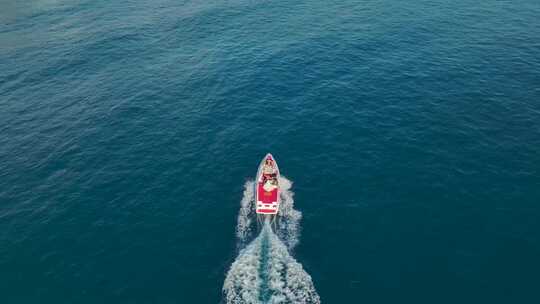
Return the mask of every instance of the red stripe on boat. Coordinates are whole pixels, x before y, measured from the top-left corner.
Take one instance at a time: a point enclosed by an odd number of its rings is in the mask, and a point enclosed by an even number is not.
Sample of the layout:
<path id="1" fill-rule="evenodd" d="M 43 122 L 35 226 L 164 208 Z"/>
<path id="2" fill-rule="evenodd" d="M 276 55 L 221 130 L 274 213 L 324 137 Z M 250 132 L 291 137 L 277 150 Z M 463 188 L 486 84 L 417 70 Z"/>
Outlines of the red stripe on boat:
<path id="1" fill-rule="evenodd" d="M 257 213 L 273 213 L 271 214 L 277 213 L 277 210 L 275 209 L 259 209 L 258 208 Z"/>

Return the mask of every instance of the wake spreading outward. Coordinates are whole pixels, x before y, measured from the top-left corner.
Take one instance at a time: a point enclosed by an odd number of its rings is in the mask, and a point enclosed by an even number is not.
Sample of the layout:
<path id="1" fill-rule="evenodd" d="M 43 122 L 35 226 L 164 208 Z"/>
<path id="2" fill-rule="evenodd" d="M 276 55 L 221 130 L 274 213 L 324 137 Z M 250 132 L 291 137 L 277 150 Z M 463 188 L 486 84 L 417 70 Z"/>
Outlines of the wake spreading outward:
<path id="1" fill-rule="evenodd" d="M 301 213 L 294 208 L 293 192 L 290 190 L 292 183 L 281 175 L 279 182 L 280 186 L 280 217 L 274 232 L 268 220 L 264 222 L 258 236 L 246 246 L 247 242 L 253 237 L 253 233 L 257 230 L 257 222 L 255 214 L 255 205 L 254 181 L 250 181 L 245 184 L 244 196 L 242 198 L 236 231 L 240 253 L 227 274 L 223 288 L 225 302 L 230 304 L 281 303 L 302 303 L 307 304 L 320 303 L 319 297 L 314 287 L 311 277 L 304 270 L 301 264 L 294 259 L 290 253 L 299 240 Z"/>

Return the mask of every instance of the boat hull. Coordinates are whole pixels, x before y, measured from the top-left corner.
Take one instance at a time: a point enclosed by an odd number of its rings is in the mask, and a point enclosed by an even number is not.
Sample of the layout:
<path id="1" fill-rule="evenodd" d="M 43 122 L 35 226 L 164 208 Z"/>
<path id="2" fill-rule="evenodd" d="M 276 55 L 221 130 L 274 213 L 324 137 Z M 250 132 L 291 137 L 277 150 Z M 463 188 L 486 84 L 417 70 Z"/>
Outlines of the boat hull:
<path id="1" fill-rule="evenodd" d="M 278 166 L 273 156 L 269 153 L 264 157 L 259 166 L 257 173 L 255 186 L 256 196 L 256 213 L 264 215 L 276 215 L 279 211 L 279 205 L 280 201 L 279 197 L 280 191 L 279 179 L 280 175 Z M 265 187 L 264 182 L 266 177 L 263 173 L 263 168 L 267 160 L 271 160 L 275 171 L 274 175 L 278 183 L 276 188 L 271 190 Z"/>

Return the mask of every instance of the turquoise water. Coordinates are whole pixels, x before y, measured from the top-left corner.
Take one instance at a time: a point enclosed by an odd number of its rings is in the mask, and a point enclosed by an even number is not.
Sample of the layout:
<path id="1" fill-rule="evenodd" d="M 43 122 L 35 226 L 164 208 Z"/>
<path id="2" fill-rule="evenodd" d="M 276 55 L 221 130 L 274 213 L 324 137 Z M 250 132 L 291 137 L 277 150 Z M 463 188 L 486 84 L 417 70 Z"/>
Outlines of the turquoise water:
<path id="1" fill-rule="evenodd" d="M 245 189 L 265 153 L 273 152 L 283 173 L 293 184 L 295 210 L 302 213 L 293 235 L 267 235 L 267 257 L 299 271 L 308 289 L 312 286 L 323 303 L 540 303 L 537 287 L 540 268 L 540 2 L 533 0 L 504 1 L 486 0 L 272 1 L 252 0 L 204 1 L 9 0 L 0 2 L 0 303 L 226 303 L 223 290 L 232 265 L 242 264 L 248 248 L 258 251 L 256 230 L 243 239 L 237 237 L 237 223 Z"/>

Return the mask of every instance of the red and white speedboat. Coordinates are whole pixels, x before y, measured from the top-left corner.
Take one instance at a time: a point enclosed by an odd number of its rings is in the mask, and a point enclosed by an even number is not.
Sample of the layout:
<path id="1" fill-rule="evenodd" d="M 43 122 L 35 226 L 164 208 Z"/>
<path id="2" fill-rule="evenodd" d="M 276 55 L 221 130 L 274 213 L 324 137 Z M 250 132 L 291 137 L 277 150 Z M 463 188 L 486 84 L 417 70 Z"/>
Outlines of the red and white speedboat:
<path id="1" fill-rule="evenodd" d="M 280 177 L 279 169 L 275 160 L 269 152 L 263 159 L 259 166 L 257 173 L 256 180 L 256 213 L 261 214 L 274 215 L 278 213 L 279 209 L 279 175 Z"/>

